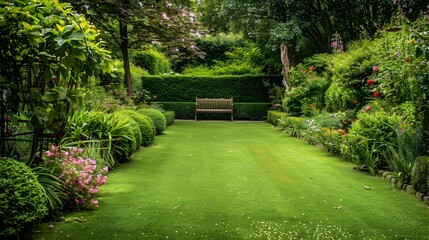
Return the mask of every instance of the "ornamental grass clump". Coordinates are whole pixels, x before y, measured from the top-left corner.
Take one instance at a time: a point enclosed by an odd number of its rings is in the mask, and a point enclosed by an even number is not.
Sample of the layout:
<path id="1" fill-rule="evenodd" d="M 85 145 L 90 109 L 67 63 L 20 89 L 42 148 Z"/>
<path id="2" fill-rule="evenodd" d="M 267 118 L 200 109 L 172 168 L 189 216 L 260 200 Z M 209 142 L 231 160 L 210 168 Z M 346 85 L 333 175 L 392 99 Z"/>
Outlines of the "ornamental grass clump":
<path id="1" fill-rule="evenodd" d="M 106 174 L 108 171 L 108 167 L 101 168 L 95 160 L 83 156 L 84 150 L 80 148 L 75 147 L 65 150 L 61 150 L 57 146 L 52 146 L 44 154 L 44 158 L 47 164 L 57 165 L 53 167 L 58 171 L 60 181 L 62 182 L 71 201 L 65 204 L 65 207 L 72 208 L 72 209 L 83 208 L 98 207 L 98 201 L 95 197 L 99 191 L 99 186 L 104 185 L 108 178 Z"/>

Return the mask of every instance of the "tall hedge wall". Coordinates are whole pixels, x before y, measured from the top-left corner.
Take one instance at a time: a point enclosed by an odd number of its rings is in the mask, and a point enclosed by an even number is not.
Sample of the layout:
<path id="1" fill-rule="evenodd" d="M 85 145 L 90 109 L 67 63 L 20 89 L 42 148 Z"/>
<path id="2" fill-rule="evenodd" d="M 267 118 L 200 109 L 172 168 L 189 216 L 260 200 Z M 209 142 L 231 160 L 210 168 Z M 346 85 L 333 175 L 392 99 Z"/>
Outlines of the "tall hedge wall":
<path id="1" fill-rule="evenodd" d="M 194 102 L 196 97 L 203 98 L 234 98 L 234 102 L 270 102 L 267 87 L 264 87 L 263 80 L 267 80 L 271 83 L 281 84 L 282 76 L 251 75 L 247 76 L 186 76 L 178 75 L 167 75 L 165 76 L 142 76 L 142 82 L 143 88 L 149 91 L 154 97 L 152 101 L 156 102 L 160 101 L 165 102 Z"/>

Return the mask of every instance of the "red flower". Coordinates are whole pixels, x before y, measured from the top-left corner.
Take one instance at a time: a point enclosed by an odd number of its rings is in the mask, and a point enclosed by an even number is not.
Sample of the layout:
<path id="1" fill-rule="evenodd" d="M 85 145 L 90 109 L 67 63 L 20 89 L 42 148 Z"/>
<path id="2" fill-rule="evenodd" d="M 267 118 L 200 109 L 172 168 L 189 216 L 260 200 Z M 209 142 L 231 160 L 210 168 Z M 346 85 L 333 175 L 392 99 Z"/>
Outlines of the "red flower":
<path id="1" fill-rule="evenodd" d="M 367 82 L 368 85 L 373 85 L 375 83 L 374 80 L 370 79 L 368 79 Z"/>
<path id="2" fill-rule="evenodd" d="M 367 105 L 369 106 L 366 106 L 365 110 L 368 111 L 372 110 L 371 109 L 371 106 Z"/>
<path id="3" fill-rule="evenodd" d="M 348 121 L 344 121 L 344 125 L 348 125 Z"/>
<path id="4" fill-rule="evenodd" d="M 379 67 L 377 65 L 373 67 L 373 71 L 378 72 L 379 71 Z"/>
<path id="5" fill-rule="evenodd" d="M 410 58 L 408 57 L 406 57 L 405 60 L 405 62 L 410 62 Z"/>
<path id="6" fill-rule="evenodd" d="M 359 101 L 355 100 L 353 102 L 355 105 L 359 103 L 357 102 Z"/>
<path id="7" fill-rule="evenodd" d="M 380 94 L 377 90 L 375 93 L 374 91 L 374 97 L 377 98 L 378 98 Z"/>

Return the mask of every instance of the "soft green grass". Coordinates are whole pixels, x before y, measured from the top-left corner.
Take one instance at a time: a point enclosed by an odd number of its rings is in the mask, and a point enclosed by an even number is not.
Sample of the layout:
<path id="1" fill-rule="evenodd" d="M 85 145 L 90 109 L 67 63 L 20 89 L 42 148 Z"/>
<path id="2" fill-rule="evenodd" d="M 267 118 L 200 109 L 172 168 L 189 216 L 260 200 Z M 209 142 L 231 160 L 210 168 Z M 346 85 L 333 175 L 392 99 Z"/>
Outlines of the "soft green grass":
<path id="1" fill-rule="evenodd" d="M 70 223 L 56 222 L 54 231 L 50 231 L 47 223 L 41 225 L 33 235 L 37 239 L 270 239 L 317 239 L 379 239 L 386 238 L 405 239 L 424 239 L 429 237 L 429 208 L 408 193 L 393 190 L 392 186 L 385 180 L 352 170 L 354 165 L 317 148 L 273 130 L 268 123 L 240 122 L 177 121 L 162 135 L 157 137 L 153 145 L 134 155 L 131 162 L 117 168 L 109 177 L 108 183 L 103 187 L 98 210 L 79 212 L 69 217 Z M 84 223 L 76 221 L 76 217 L 83 217 Z M 374 189 L 369 191 L 363 187 L 367 186 Z"/>

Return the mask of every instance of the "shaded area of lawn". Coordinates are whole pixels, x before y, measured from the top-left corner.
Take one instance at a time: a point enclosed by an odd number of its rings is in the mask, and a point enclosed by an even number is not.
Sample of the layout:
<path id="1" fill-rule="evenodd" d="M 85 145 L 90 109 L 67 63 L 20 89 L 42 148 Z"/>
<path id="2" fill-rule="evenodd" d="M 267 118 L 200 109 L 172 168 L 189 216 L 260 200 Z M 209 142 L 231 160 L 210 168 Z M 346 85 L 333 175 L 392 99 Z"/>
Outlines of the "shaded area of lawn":
<path id="1" fill-rule="evenodd" d="M 396 191 L 385 180 L 352 170 L 354 165 L 295 138 L 291 138 L 273 130 L 269 124 L 249 122 L 210 122 L 178 121 L 149 147 L 135 154 L 131 162 L 121 166 L 110 174 L 108 183 L 101 189 L 100 207 L 94 211 L 84 211 L 68 217 L 69 222 L 56 222 L 54 231 L 49 230 L 49 223 L 42 224 L 33 235 L 36 239 L 237 239 L 274 239 L 330 237 L 337 239 L 362 239 L 369 236 L 374 239 L 391 238 L 404 238 L 425 239 L 429 233 L 429 208 L 408 193 Z M 83 222 L 76 221 L 77 217 L 82 217 Z M 374 189 L 369 191 L 363 187 L 367 186 Z"/>

